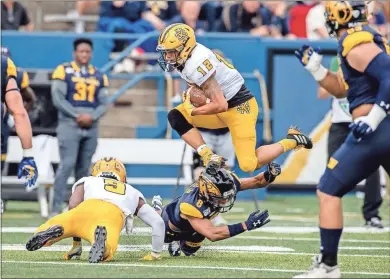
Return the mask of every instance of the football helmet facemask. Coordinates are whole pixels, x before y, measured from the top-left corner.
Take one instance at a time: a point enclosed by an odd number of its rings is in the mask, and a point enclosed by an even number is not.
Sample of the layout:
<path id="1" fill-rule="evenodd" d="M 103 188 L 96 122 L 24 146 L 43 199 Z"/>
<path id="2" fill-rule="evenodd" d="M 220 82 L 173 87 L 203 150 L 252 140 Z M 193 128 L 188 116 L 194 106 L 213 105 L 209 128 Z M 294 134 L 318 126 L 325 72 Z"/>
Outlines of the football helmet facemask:
<path id="1" fill-rule="evenodd" d="M 237 190 L 233 176 L 231 172 L 223 168 L 216 170 L 211 171 L 207 167 L 201 174 L 199 178 L 199 191 L 201 198 L 211 205 L 214 209 L 221 213 L 228 212 L 233 206 L 236 198 Z"/>
<path id="2" fill-rule="evenodd" d="M 196 40 L 194 30 L 189 26 L 185 24 L 178 23 L 172 24 L 166 27 L 159 36 L 158 43 L 156 50 L 161 53 L 161 57 L 158 60 L 159 65 L 164 71 L 169 72 L 173 71 L 178 67 L 184 65 L 196 45 Z M 166 60 L 166 54 L 174 52 L 173 55 L 174 59 Z"/>

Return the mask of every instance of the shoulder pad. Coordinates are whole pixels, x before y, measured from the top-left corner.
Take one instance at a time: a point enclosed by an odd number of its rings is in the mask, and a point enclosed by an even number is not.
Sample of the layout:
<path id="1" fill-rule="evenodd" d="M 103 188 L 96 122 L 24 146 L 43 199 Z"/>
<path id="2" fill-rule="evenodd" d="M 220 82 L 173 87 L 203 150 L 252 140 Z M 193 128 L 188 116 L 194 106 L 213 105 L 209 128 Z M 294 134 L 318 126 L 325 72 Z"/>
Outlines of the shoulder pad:
<path id="1" fill-rule="evenodd" d="M 66 75 L 65 68 L 65 64 L 62 64 L 58 66 L 55 70 L 52 75 L 52 79 L 55 79 L 64 80 Z"/>
<path id="2" fill-rule="evenodd" d="M 349 34 L 345 36 L 343 41 L 342 42 L 342 50 L 343 48 L 342 54 L 344 57 L 356 46 L 361 44 L 374 42 L 374 34 L 368 31 L 360 31 Z"/>
<path id="3" fill-rule="evenodd" d="M 185 202 L 182 202 L 180 205 L 180 212 L 186 215 L 197 218 L 203 219 L 203 215 L 202 214 L 197 208 L 190 204 Z"/>

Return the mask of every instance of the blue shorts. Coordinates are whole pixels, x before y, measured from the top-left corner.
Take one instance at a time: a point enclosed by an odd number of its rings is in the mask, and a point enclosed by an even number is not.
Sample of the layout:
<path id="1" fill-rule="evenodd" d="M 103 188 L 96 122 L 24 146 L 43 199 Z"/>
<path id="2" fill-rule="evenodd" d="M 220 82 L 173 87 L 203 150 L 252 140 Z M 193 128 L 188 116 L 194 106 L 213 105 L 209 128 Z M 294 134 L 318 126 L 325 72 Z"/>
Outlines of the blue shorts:
<path id="1" fill-rule="evenodd" d="M 375 132 L 359 141 L 350 133 L 343 145 L 336 151 L 330 159 L 326 170 L 321 179 L 317 188 L 322 192 L 334 196 L 341 197 L 353 189 L 356 185 L 367 177 L 381 166 L 390 174 L 390 116 L 387 116 L 380 124 Z"/>

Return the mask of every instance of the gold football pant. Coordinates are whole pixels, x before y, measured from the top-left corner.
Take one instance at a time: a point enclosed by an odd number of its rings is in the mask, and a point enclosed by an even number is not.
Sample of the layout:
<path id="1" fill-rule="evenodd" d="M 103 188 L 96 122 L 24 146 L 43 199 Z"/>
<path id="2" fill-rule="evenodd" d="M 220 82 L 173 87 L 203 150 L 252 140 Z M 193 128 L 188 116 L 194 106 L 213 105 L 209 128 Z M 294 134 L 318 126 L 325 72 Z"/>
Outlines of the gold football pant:
<path id="1" fill-rule="evenodd" d="M 258 160 L 255 152 L 256 148 L 256 124 L 258 116 L 258 105 L 256 100 L 254 97 L 249 100 L 235 107 L 229 109 L 225 112 L 213 115 L 203 115 L 191 116 L 189 112 L 182 103 L 175 108 L 182 113 L 182 114 L 189 123 L 196 127 L 212 129 L 229 128 L 232 138 L 238 162 L 241 169 L 246 172 L 252 172 L 258 168 Z"/>
<path id="2" fill-rule="evenodd" d="M 73 237 L 79 237 L 87 241 L 92 245 L 94 242 L 94 233 L 97 226 L 105 226 L 107 233 L 106 247 L 104 255 L 104 260 L 111 260 L 117 249 L 120 233 L 124 224 L 124 215 L 119 207 L 111 203 L 104 201 L 95 199 L 91 199 L 83 202 L 75 208 L 52 218 L 38 228 L 36 233 L 45 230 L 54 225 L 61 225 L 64 229 L 64 235 L 49 242 L 44 246 L 49 246 L 63 239 Z"/>

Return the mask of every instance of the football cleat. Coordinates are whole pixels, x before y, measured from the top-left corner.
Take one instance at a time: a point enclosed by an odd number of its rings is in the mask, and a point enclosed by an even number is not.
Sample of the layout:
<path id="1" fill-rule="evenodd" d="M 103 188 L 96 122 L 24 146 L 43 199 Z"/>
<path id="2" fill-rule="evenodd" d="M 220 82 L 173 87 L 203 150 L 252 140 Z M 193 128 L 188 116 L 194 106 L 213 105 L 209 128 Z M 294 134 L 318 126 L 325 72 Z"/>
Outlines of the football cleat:
<path id="1" fill-rule="evenodd" d="M 312 140 L 303 133 L 300 130 L 300 129 L 295 126 L 290 126 L 290 127 L 288 130 L 287 139 L 291 139 L 296 141 L 297 145 L 294 149 L 296 151 L 302 148 L 308 149 L 312 149 L 313 145 Z"/>
<path id="2" fill-rule="evenodd" d="M 26 249 L 29 251 L 34 251 L 39 249 L 46 245 L 49 241 L 53 240 L 63 235 L 64 233 L 64 229 L 61 225 L 56 225 L 51 227 L 44 231 L 39 232 L 32 236 L 28 241 L 26 245 Z"/>
<path id="3" fill-rule="evenodd" d="M 156 210 L 157 211 L 162 211 L 163 207 L 162 197 L 161 199 L 160 195 L 155 195 L 154 197 L 153 195 L 152 204 L 152 208 Z"/>
<path id="4" fill-rule="evenodd" d="M 79 260 L 81 256 L 82 252 L 82 248 L 81 241 L 73 241 L 73 243 L 72 247 L 69 251 L 64 254 L 64 260 L 68 260 L 75 259 Z"/>
<path id="5" fill-rule="evenodd" d="M 366 221 L 365 223 L 365 227 L 368 228 L 383 229 L 384 227 L 381 221 L 381 218 L 379 217 L 375 217 L 371 218 L 372 219 Z"/>
<path id="6" fill-rule="evenodd" d="M 96 230 L 95 231 L 95 241 L 93 244 L 89 253 L 89 258 L 88 256 L 89 263 L 98 263 L 102 261 L 103 262 L 106 243 L 107 233 L 106 228 L 103 226 L 97 226 Z"/>
<path id="7" fill-rule="evenodd" d="M 170 256 L 175 257 L 180 256 L 181 254 L 180 244 L 179 241 L 174 241 L 168 244 L 168 251 L 170 255 Z"/>
<path id="8" fill-rule="evenodd" d="M 312 265 L 308 272 L 298 275 L 297 275 L 292 278 L 341 278 L 341 273 L 339 268 L 337 265 L 332 267 L 328 266 L 325 264 L 320 262 L 320 256 L 314 256 Z"/>

